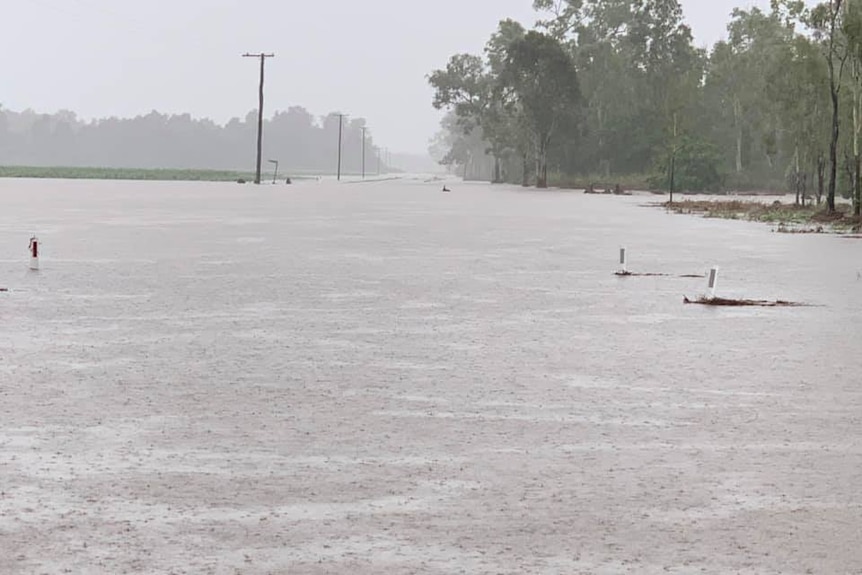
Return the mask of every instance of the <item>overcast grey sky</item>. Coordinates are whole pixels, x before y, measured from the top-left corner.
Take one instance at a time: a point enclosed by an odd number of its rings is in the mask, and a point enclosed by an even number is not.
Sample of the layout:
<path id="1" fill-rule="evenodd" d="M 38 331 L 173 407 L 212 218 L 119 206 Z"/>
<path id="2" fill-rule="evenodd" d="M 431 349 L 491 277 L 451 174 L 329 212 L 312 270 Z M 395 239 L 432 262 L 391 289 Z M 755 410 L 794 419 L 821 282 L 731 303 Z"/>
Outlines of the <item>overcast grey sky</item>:
<path id="1" fill-rule="evenodd" d="M 431 93 L 424 76 L 434 68 L 443 66 L 451 54 L 464 51 L 479 52 L 500 19 L 511 17 L 531 26 L 536 19 L 531 0 L 151 0 L 135 3 L 115 0 L 8 0 L 4 2 L 0 38 L 0 105 L 13 109 L 32 108 L 43 113 L 69 108 L 83 117 L 132 116 L 155 109 L 167 113 L 188 112 L 223 122 L 257 107 L 257 63 L 239 56 L 245 52 L 276 52 L 277 58 L 267 62 L 267 114 L 299 104 L 317 116 L 338 110 L 367 118 L 377 144 L 402 152 L 424 153 L 441 117 L 430 105 Z M 768 0 L 681 0 L 699 45 L 711 44 L 723 34 L 732 7 L 768 6 Z"/>

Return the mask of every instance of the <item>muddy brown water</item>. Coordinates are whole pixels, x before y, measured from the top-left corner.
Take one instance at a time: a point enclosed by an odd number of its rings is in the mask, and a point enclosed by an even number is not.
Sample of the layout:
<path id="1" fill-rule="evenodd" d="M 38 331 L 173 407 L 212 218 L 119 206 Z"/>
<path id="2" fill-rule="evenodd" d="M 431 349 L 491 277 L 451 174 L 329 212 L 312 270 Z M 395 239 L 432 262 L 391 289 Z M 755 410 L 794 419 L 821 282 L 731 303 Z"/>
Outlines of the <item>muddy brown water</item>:
<path id="1" fill-rule="evenodd" d="M 775 235 L 766 225 L 674 215 L 641 205 L 650 198 L 593 196 L 454 183 L 445 195 L 438 183 L 409 180 L 359 184 L 312 183 L 257 187 L 232 184 L 1 180 L 0 185 L 0 289 L 0 389 L 0 573 L 122 573 L 849 573 L 859 569 L 862 463 L 862 243 L 832 237 Z M 670 277 L 615 278 L 619 245 L 628 246 L 630 271 L 680 276 L 721 266 L 720 296 L 805 302 L 816 307 L 785 309 L 717 309 L 683 305 L 683 297 L 704 294 L 706 279 Z M 32 232 L 42 240 L 41 272 L 28 272 L 26 248 Z"/>

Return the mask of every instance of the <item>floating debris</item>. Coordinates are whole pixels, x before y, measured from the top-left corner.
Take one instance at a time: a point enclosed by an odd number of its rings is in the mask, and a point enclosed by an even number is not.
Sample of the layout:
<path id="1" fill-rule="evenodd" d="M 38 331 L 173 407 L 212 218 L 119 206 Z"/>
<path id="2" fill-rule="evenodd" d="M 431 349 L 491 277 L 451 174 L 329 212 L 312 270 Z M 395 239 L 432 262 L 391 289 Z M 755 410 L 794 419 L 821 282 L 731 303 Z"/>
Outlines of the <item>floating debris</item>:
<path id="1" fill-rule="evenodd" d="M 614 275 L 621 277 L 670 277 L 669 274 L 655 273 L 636 273 L 628 271 L 617 271 Z"/>
<path id="2" fill-rule="evenodd" d="M 822 234 L 826 232 L 823 226 L 818 226 L 814 228 L 796 227 L 790 226 L 784 223 L 780 223 L 774 231 L 778 233 L 787 234 Z"/>
<path id="3" fill-rule="evenodd" d="M 613 274 L 619 277 L 667 277 L 690 278 L 704 278 L 707 276 L 700 274 L 690 274 L 675 276 L 671 274 L 661 273 L 636 273 L 628 271 L 618 271 Z"/>
<path id="4" fill-rule="evenodd" d="M 629 196 L 635 195 L 633 193 L 625 190 L 623 188 L 620 184 L 615 184 L 612 189 L 610 185 L 605 185 L 603 191 L 597 188 L 597 184 L 591 183 L 586 188 L 584 192 L 585 194 L 606 195 Z"/>
<path id="5" fill-rule="evenodd" d="M 779 300 L 775 301 L 757 300 L 742 299 L 712 298 L 702 297 L 695 300 L 691 300 L 684 296 L 684 304 L 693 304 L 713 306 L 740 307 L 807 307 L 809 304 Z"/>

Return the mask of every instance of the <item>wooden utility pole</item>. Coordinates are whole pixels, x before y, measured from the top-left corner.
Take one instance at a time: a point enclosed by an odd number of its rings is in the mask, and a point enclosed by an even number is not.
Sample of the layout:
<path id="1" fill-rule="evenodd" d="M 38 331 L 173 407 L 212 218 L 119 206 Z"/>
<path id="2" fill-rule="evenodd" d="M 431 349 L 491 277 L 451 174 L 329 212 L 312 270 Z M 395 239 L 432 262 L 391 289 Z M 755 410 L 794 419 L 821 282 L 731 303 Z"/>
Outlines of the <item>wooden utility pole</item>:
<path id="1" fill-rule="evenodd" d="M 342 149 L 343 118 L 345 117 L 345 114 L 338 114 L 339 118 L 338 137 L 338 150 L 337 173 L 337 180 L 340 181 L 341 179 Z"/>
<path id="2" fill-rule="evenodd" d="M 257 150 L 256 169 L 255 184 L 261 184 L 262 149 L 263 116 L 264 98 L 264 78 L 265 62 L 266 58 L 273 58 L 276 54 L 267 54 L 263 53 L 255 54 L 245 53 L 243 57 L 260 59 L 260 73 L 259 96 L 258 118 L 257 141 Z"/>
<path id="3" fill-rule="evenodd" d="M 362 166 L 361 171 L 363 181 L 365 178 L 365 163 L 366 133 L 367 127 L 363 126 L 361 127 L 362 135 L 362 139 L 361 162 Z"/>

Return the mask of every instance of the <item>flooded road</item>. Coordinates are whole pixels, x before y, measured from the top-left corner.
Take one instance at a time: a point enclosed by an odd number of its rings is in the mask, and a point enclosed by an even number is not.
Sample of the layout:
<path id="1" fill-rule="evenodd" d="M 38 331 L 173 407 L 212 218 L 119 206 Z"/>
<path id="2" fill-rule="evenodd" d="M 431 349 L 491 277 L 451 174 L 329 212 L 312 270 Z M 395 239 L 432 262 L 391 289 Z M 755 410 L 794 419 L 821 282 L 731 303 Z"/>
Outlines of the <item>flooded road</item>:
<path id="1" fill-rule="evenodd" d="M 862 243 L 837 237 L 776 235 L 767 225 L 680 216 L 643 206 L 651 197 L 610 197 L 455 183 L 451 195 L 422 180 L 353 184 L 316 183 L 254 187 L 234 184 L 0 181 L 0 289 L 0 390 L 0 573 L 431 573 L 850 573 L 862 564 L 859 536 L 862 491 Z M 790 309 L 718 309 L 682 305 L 683 297 L 705 293 L 706 279 L 614 277 L 619 245 L 627 245 L 631 271 L 684 275 L 720 266 L 719 296 L 804 301 L 813 307 Z M 27 241 L 34 232 L 42 242 L 41 272 L 27 271 Z"/>

